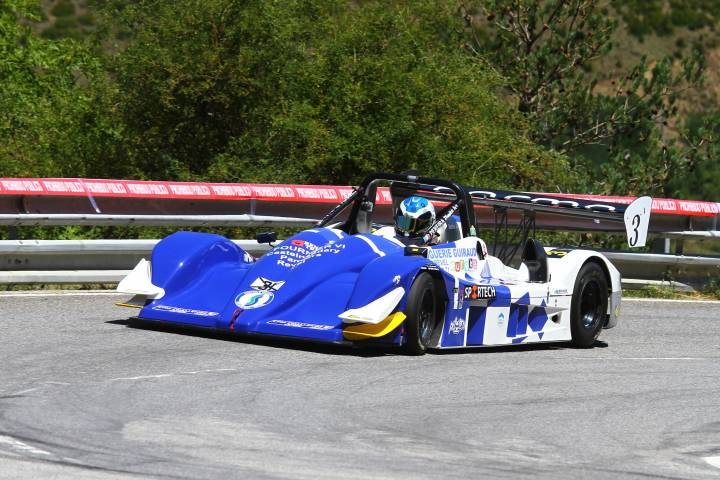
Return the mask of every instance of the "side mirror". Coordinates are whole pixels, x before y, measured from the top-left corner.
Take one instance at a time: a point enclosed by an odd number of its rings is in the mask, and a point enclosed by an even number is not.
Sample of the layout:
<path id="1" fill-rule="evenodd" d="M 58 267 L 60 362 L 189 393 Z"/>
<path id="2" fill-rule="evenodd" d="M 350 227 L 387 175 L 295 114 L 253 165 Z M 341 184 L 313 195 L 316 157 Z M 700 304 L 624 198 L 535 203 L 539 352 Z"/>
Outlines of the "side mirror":
<path id="1" fill-rule="evenodd" d="M 261 244 L 266 243 L 270 245 L 270 246 L 274 246 L 272 244 L 277 241 L 277 236 L 276 232 L 261 232 L 263 233 L 258 233 L 256 236 L 256 241 Z"/>

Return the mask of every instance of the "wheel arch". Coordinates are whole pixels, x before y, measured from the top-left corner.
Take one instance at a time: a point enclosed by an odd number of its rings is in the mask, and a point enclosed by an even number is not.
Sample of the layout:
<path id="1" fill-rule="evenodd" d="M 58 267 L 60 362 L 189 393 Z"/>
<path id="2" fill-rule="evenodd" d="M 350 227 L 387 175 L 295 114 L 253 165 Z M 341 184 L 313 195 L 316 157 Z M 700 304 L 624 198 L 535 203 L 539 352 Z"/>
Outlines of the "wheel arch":
<path id="1" fill-rule="evenodd" d="M 425 272 L 429 274 L 433 280 L 434 287 L 436 292 L 439 296 L 440 301 L 438 303 L 436 307 L 438 309 L 437 314 L 442 323 L 444 322 L 445 314 L 449 300 L 449 297 L 445 280 L 440 270 L 421 268 L 416 274 L 413 283 L 420 274 Z"/>
<path id="2" fill-rule="evenodd" d="M 605 274 L 609 289 L 609 297 L 607 317 L 604 328 L 612 328 L 617 324 L 619 316 L 622 291 L 621 282 L 621 274 L 613 264 L 600 252 L 580 249 L 566 250 L 561 249 L 564 253 L 558 256 L 549 255 L 549 268 L 551 276 L 551 291 L 561 291 L 565 294 L 573 293 L 575 282 L 580 270 L 587 262 L 597 263 Z M 554 248 L 550 247 L 545 249 L 552 253 Z"/>
<path id="3" fill-rule="evenodd" d="M 410 310 L 408 303 L 410 291 L 421 276 L 427 274 L 430 278 L 432 282 L 432 288 L 435 293 L 435 323 L 434 330 L 427 344 L 427 348 L 439 348 L 441 341 L 442 333 L 445 326 L 445 320 L 449 298 L 445 279 L 442 272 L 435 268 L 435 264 L 429 263 L 416 271 L 409 282 L 408 293 L 402 303 L 405 303 L 403 307 L 406 313 Z M 404 326 L 402 344 L 406 347 L 408 331 L 406 330 L 409 326 Z M 405 322 L 409 321 L 406 318 Z"/>
<path id="4" fill-rule="evenodd" d="M 604 273 L 608 287 L 608 306 L 604 323 L 602 328 L 612 328 L 617 324 L 621 297 L 621 279 L 619 271 L 612 265 L 608 259 L 603 256 L 595 255 L 587 258 L 580 268 L 589 263 L 594 263 L 598 265 Z"/>
<path id="5" fill-rule="evenodd" d="M 606 275 L 611 292 L 616 292 L 621 290 L 621 280 L 620 273 L 602 253 L 589 250 L 576 249 L 569 251 L 560 258 L 549 256 L 549 268 L 551 276 L 551 282 L 555 288 L 564 288 L 570 290 L 574 288 L 575 281 L 580 270 L 586 263 L 591 262 L 597 263 Z"/>
<path id="6" fill-rule="evenodd" d="M 580 268 L 589 263 L 594 263 L 598 265 L 602 270 L 604 272 L 608 287 L 608 294 L 612 293 L 613 287 L 612 282 L 612 278 L 606 262 L 599 257 L 595 256 L 591 256 L 582 264 Z"/>

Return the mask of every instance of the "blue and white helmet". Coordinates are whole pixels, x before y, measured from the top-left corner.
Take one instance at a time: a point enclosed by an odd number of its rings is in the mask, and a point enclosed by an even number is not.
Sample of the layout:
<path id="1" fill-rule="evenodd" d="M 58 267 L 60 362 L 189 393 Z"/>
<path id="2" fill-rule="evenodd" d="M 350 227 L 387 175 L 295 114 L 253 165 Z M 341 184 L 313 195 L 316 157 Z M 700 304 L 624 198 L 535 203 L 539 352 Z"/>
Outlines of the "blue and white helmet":
<path id="1" fill-rule="evenodd" d="M 425 234 L 435 221 L 435 210 L 433 204 L 425 198 L 417 196 L 410 196 L 402 201 L 395 211 L 395 229 L 398 235 L 409 237 L 419 237 Z"/>

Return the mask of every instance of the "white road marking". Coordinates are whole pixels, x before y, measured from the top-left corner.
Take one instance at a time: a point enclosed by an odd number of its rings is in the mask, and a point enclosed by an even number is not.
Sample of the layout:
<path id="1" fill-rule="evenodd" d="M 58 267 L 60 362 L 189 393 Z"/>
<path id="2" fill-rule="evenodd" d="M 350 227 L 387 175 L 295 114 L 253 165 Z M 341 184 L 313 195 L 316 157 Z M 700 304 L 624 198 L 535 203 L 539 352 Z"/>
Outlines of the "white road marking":
<path id="1" fill-rule="evenodd" d="M 651 302 L 655 303 L 659 302 L 676 303 L 682 303 L 705 304 L 720 305 L 720 301 L 712 300 L 702 300 L 680 299 L 667 299 L 649 298 L 645 298 L 623 297 L 621 302 Z"/>
<path id="2" fill-rule="evenodd" d="M 109 381 L 113 381 L 134 380 L 148 379 L 161 378 L 170 377 L 174 375 L 175 374 L 158 374 L 156 375 L 149 375 L 130 377 L 119 377 L 110 379 Z"/>
<path id="3" fill-rule="evenodd" d="M 195 371 L 190 371 L 171 373 L 167 373 L 151 375 L 145 375 L 130 377 L 122 377 L 112 378 L 107 381 L 113 382 L 116 381 L 127 381 L 140 380 L 162 378 L 166 378 L 175 376 L 188 375 L 192 375 L 206 373 L 231 372 L 235 372 L 239 369 L 225 368 L 220 369 L 211 369 Z"/>
<path id="4" fill-rule="evenodd" d="M 585 360 L 618 360 L 641 361 L 673 361 L 678 360 L 682 361 L 705 360 L 718 360 L 718 357 L 612 357 L 590 356 L 585 357 L 553 357 L 558 359 Z"/>
<path id="5" fill-rule="evenodd" d="M 713 357 L 616 357 L 609 359 L 626 360 L 637 360 L 641 361 L 646 360 L 702 360 L 707 360 Z"/>
<path id="6" fill-rule="evenodd" d="M 12 393 L 11 396 L 22 395 L 39 389 L 41 387 L 35 387 L 27 389 L 18 392 Z"/>
<path id="7" fill-rule="evenodd" d="M 703 460 L 704 460 L 713 467 L 720 468 L 720 456 L 714 456 L 712 457 L 704 457 Z"/>
<path id="8" fill-rule="evenodd" d="M 128 294 L 112 291 L 84 291 L 80 290 L 76 291 L 68 290 L 70 291 L 46 291 L 38 290 L 36 291 L 22 291 L 0 292 L 0 297 L 51 297 L 74 296 L 128 296 Z"/>
<path id="9" fill-rule="evenodd" d="M 51 453 L 46 451 L 32 446 L 13 438 L 9 436 L 0 435 L 0 446 L 4 445 L 8 446 L 17 452 L 30 453 L 36 455 L 54 455 Z"/>

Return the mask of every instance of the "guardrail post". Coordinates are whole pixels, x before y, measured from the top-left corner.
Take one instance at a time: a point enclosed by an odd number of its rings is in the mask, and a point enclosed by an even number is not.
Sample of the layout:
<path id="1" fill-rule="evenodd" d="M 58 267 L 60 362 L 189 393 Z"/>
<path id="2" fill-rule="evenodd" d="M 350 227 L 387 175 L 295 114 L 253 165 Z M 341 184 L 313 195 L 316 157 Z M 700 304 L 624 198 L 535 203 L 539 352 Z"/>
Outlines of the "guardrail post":
<path id="1" fill-rule="evenodd" d="M 660 254 L 669 254 L 671 247 L 671 238 L 656 238 L 653 242 L 652 252 Z"/>
<path id="2" fill-rule="evenodd" d="M 11 240 L 17 240 L 18 238 L 17 231 L 17 227 L 13 226 L 9 226 L 8 229 L 8 239 Z"/>

